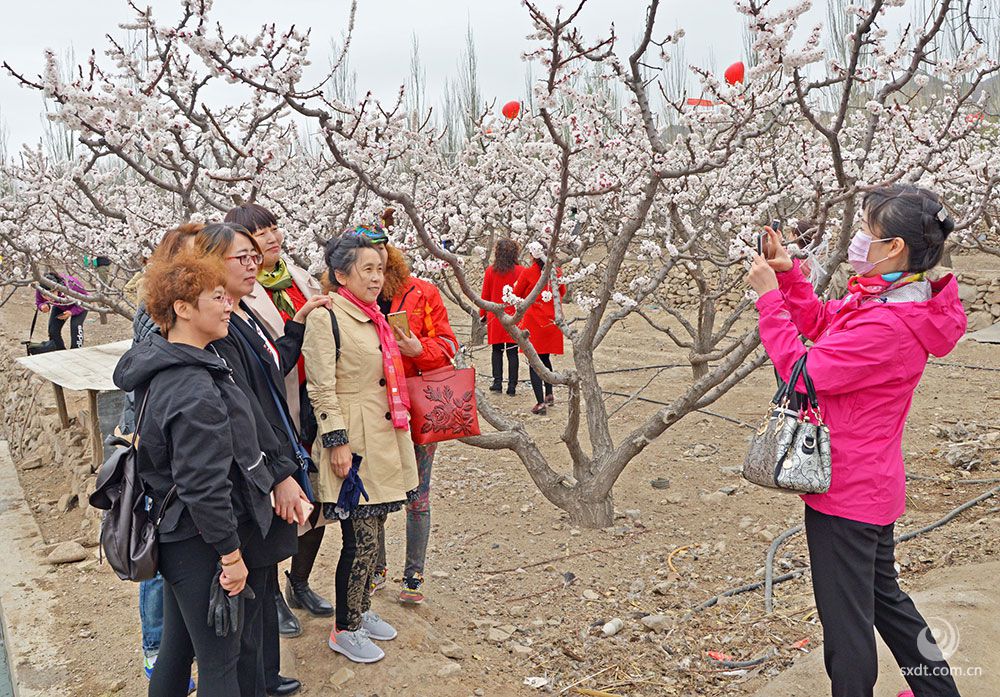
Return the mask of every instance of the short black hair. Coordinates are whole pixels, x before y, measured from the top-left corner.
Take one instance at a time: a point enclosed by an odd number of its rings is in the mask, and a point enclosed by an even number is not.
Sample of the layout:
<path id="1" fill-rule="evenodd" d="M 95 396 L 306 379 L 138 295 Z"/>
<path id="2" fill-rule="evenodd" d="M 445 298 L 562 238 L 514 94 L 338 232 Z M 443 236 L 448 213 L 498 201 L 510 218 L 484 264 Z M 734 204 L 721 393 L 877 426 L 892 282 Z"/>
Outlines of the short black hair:
<path id="1" fill-rule="evenodd" d="M 375 250 L 375 246 L 364 234 L 357 234 L 353 231 L 349 231 L 341 235 L 331 238 L 324 246 L 324 258 L 326 262 L 328 271 L 328 282 L 335 288 L 340 286 L 336 278 L 336 271 L 347 274 L 357 261 L 358 251 L 366 248 Z"/>
<path id="2" fill-rule="evenodd" d="M 901 238 L 906 245 L 909 255 L 909 272 L 923 272 L 931 269 L 939 263 L 943 255 L 945 240 L 955 228 L 955 222 L 947 212 L 938 195 L 930 190 L 910 184 L 897 184 L 891 186 L 876 188 L 864 196 L 862 207 L 870 227 L 874 228 L 882 238 Z"/>
<path id="3" fill-rule="evenodd" d="M 277 219 L 271 211 L 255 203 L 247 203 L 230 209 L 224 218 L 224 222 L 237 224 L 245 228 L 253 234 L 260 230 L 277 225 Z"/>

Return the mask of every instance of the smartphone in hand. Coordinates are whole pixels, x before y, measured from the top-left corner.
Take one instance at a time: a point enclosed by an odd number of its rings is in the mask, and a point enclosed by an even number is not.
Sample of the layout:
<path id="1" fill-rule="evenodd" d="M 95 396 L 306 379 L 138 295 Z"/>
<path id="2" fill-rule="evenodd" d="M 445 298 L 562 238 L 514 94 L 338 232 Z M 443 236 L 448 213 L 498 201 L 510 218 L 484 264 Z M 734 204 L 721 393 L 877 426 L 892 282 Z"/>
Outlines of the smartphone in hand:
<path id="1" fill-rule="evenodd" d="M 405 336 L 409 338 L 411 333 L 406 310 L 392 313 L 387 315 L 387 320 L 390 325 L 391 326 L 397 329 Z"/>

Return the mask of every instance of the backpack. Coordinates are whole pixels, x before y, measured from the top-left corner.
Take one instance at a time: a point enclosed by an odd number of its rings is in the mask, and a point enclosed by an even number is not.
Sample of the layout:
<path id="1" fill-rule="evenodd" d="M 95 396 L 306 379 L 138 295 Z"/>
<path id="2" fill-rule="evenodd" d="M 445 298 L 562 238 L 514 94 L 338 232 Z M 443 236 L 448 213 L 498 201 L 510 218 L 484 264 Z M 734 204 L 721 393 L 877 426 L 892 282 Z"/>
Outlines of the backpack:
<path id="1" fill-rule="evenodd" d="M 176 494 L 176 486 L 171 488 L 159 509 L 158 515 L 154 517 L 152 500 L 138 474 L 138 456 L 136 444 L 148 396 L 148 389 L 142 403 L 131 440 L 115 439 L 116 448 L 97 473 L 95 490 L 89 497 L 90 506 L 106 511 L 102 519 L 100 534 L 100 550 L 121 580 L 144 581 L 154 577 L 158 567 L 158 528 L 164 513 Z"/>

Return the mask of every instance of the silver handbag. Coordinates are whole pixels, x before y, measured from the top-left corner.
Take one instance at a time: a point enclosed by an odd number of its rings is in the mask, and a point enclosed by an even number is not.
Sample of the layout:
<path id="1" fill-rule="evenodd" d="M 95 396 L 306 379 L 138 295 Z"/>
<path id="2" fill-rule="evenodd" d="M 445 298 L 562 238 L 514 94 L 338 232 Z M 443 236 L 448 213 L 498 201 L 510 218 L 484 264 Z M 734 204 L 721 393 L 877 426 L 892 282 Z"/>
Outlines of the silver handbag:
<path id="1" fill-rule="evenodd" d="M 742 477 L 755 484 L 792 493 L 824 493 L 829 490 L 831 479 L 831 459 L 829 430 L 823 422 L 814 386 L 806 370 L 807 353 L 795 364 L 789 382 L 780 386 L 770 406 L 769 412 L 760 427 L 752 437 L 749 450 L 743 466 Z M 791 402 L 796 395 L 795 388 L 801 376 L 807 390 L 804 400 L 798 399 L 799 405 L 794 409 Z"/>

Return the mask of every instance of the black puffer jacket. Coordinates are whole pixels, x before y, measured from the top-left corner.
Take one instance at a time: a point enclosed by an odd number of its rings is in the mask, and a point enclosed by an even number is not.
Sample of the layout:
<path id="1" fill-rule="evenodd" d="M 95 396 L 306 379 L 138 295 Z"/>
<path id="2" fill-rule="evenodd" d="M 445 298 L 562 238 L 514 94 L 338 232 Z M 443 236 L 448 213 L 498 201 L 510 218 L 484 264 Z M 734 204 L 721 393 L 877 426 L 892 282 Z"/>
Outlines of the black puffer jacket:
<path id="1" fill-rule="evenodd" d="M 269 495 L 275 481 L 257 440 L 257 427 L 244 394 L 233 381 L 227 364 L 214 352 L 171 342 L 154 333 L 124 354 L 116 368 L 113 381 L 123 390 L 135 392 L 137 408 L 141 411 L 144 397 L 149 394 L 139 428 L 138 468 L 140 477 L 150 489 L 156 508 L 162 503 L 171 487 L 177 486 L 177 499 L 167 507 L 159 532 L 161 542 L 177 541 L 200 535 L 223 556 L 253 539 L 268 535 L 273 513 Z"/>

